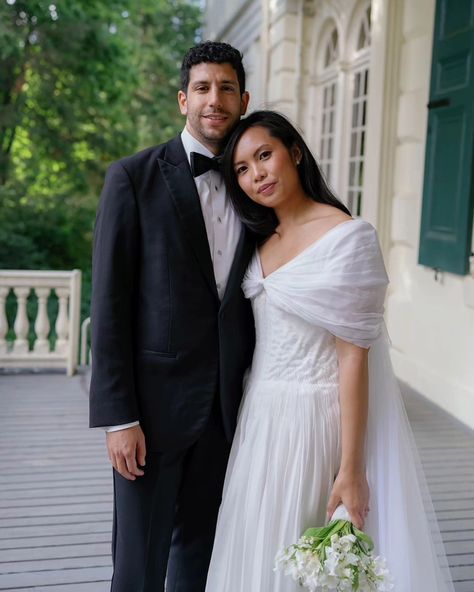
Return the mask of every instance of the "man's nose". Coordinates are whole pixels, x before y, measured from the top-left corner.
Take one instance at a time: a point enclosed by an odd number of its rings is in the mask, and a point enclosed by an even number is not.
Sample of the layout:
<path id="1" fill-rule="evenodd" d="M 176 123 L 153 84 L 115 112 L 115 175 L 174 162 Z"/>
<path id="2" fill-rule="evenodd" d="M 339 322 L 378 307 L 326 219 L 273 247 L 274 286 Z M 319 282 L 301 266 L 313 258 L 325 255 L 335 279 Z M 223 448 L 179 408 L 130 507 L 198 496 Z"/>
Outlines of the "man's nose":
<path id="1" fill-rule="evenodd" d="M 215 108 L 223 106 L 222 105 L 222 99 L 220 89 L 212 87 L 210 90 L 209 95 L 209 105 Z"/>

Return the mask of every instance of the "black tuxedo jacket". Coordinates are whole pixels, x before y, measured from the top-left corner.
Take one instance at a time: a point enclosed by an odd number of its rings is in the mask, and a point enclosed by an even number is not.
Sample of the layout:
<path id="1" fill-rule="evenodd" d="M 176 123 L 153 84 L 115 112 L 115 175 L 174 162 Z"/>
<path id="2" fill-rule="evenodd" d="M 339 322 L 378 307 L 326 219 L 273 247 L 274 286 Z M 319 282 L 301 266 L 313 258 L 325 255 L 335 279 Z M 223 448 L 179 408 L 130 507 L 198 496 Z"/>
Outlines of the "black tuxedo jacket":
<path id="1" fill-rule="evenodd" d="M 199 199 L 180 136 L 168 142 L 112 164 L 108 171 L 97 214 L 94 239 L 92 309 L 92 375 L 90 391 L 90 427 L 114 425 L 139 420 L 145 432 L 147 450 L 159 451 L 185 447 L 194 441 L 205 427 L 215 396 L 219 396 L 225 431 L 230 442 L 235 428 L 237 413 L 242 394 L 242 377 L 251 360 L 254 343 L 254 327 L 250 303 L 243 296 L 240 283 L 256 243 L 243 226 L 222 303 L 218 297 L 209 247 Z"/>

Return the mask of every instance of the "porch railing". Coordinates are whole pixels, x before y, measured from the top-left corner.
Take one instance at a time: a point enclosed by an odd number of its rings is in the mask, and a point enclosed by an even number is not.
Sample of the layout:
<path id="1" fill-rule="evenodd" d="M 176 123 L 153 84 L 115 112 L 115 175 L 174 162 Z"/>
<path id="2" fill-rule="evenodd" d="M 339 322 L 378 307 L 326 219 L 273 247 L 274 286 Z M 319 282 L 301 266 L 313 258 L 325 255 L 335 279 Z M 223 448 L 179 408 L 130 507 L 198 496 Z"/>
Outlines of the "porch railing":
<path id="1" fill-rule="evenodd" d="M 77 367 L 80 326 L 81 270 L 65 271 L 0 270 L 0 367 L 9 368 L 65 368 L 69 376 L 73 375 Z"/>

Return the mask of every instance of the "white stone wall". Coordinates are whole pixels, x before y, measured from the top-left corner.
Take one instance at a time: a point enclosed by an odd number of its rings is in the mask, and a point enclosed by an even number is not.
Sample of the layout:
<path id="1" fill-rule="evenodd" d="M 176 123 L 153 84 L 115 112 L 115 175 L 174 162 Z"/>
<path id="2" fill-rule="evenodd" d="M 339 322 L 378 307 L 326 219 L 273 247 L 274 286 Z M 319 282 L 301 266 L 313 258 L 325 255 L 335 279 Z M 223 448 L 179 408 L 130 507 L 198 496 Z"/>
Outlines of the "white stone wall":
<path id="1" fill-rule="evenodd" d="M 435 4 L 435 0 L 372 0 L 373 32 L 370 67 L 369 126 L 367 150 L 366 191 L 369 206 L 363 215 L 378 227 L 391 281 L 386 307 L 386 319 L 393 346 L 392 357 L 397 376 L 474 429 L 474 275 L 463 277 L 445 273 L 435 278 L 435 272 L 417 264 L 422 199 L 427 117 Z M 347 34 L 358 0 L 322 0 L 314 3 L 288 0 L 241 1 L 231 20 L 225 22 L 214 8 L 208 28 L 224 34 L 218 38 L 234 44 L 244 51 L 249 77 L 249 88 L 252 94 L 251 109 L 263 107 L 280 109 L 298 122 L 311 140 L 317 106 L 311 103 L 311 88 L 319 39 L 324 32 L 324 21 L 331 17 L 340 25 L 344 43 L 350 43 Z"/>
<path id="2" fill-rule="evenodd" d="M 391 278 L 391 290 L 387 305 L 387 322 L 393 345 L 393 360 L 397 375 L 468 425 L 474 428 L 474 300 L 469 296 L 474 280 L 473 276 L 464 278 L 446 273 L 439 275 L 436 280 L 434 271 L 417 264 L 422 198 L 425 148 L 432 46 L 435 0 L 405 0 L 403 6 L 401 57 L 394 171 L 391 233 L 392 245 L 390 250 L 389 271 Z"/>
<path id="3" fill-rule="evenodd" d="M 204 39 L 218 40 L 229 43 L 243 53 L 243 61 L 246 72 L 246 87 L 250 94 L 249 112 L 263 106 L 263 100 L 261 35 L 262 23 L 262 3 L 258 0 L 254 1 L 242 0 L 230 3 L 217 0 L 212 0 L 207 3 L 204 35 Z"/>

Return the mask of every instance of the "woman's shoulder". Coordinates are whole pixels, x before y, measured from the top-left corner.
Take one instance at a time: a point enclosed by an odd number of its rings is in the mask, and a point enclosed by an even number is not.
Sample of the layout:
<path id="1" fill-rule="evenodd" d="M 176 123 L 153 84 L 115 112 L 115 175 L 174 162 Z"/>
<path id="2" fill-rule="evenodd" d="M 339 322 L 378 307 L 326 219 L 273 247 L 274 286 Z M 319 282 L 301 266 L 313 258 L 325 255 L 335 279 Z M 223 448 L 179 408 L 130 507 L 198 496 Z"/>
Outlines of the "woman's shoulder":
<path id="1" fill-rule="evenodd" d="M 313 227 L 310 231 L 315 241 L 322 239 L 327 235 L 328 240 L 327 242 L 328 246 L 332 243 L 347 243 L 349 236 L 353 240 L 364 240 L 377 241 L 377 234 L 375 229 L 369 222 L 357 217 L 353 217 L 333 206 L 328 205 L 324 205 L 324 209 L 321 208 L 318 212 L 318 216 L 310 222 Z"/>
<path id="2" fill-rule="evenodd" d="M 341 222 L 352 219 L 350 215 L 344 211 L 332 205 L 315 202 L 313 205 L 311 220 L 315 223 L 324 224 L 328 226 L 335 225 Z"/>
<path id="3" fill-rule="evenodd" d="M 376 229 L 368 222 L 360 218 L 353 218 L 340 223 L 328 236 L 325 252 L 326 258 L 326 264 L 328 268 L 340 268 L 354 272 L 371 270 L 386 276 L 385 266 L 379 240 Z"/>

